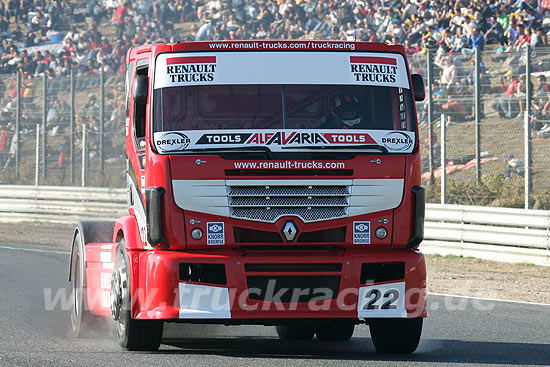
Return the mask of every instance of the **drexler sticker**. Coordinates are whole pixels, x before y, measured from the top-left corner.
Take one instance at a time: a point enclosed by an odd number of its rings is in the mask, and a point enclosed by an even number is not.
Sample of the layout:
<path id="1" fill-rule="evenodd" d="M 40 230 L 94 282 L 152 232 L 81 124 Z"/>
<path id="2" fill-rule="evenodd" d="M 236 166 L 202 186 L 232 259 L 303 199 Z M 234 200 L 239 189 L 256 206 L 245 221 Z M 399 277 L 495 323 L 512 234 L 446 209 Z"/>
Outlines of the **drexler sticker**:
<path id="1" fill-rule="evenodd" d="M 224 245 L 225 243 L 224 226 L 224 222 L 207 222 L 207 245 Z"/>
<path id="2" fill-rule="evenodd" d="M 161 153 L 168 152 L 180 151 L 186 148 L 190 144 L 190 140 L 188 136 L 182 133 L 178 132 L 168 132 L 163 134 L 155 134 L 155 142 L 157 147 Z"/>
<path id="3" fill-rule="evenodd" d="M 413 147 L 414 141 L 410 136 L 405 133 L 396 131 L 397 132 L 391 132 L 383 136 L 381 139 L 382 144 L 390 151 L 400 152 L 403 151 L 408 151 Z"/>
<path id="4" fill-rule="evenodd" d="M 356 244 L 370 244 L 370 221 L 354 221 L 353 224 L 353 243 Z"/>

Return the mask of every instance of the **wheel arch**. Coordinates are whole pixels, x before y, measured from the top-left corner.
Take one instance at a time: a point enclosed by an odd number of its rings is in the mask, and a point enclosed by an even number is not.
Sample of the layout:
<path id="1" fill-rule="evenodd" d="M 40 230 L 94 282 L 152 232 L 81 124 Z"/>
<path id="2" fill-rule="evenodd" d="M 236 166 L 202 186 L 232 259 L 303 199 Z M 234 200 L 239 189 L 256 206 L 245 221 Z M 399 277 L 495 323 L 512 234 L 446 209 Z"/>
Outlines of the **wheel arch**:
<path id="1" fill-rule="evenodd" d="M 68 281 L 71 281 L 71 272 L 74 254 L 75 240 L 77 236 L 81 236 L 81 241 L 84 246 L 88 243 L 110 243 L 112 235 L 115 225 L 115 221 L 82 221 L 77 223 L 72 239 L 71 251 L 70 255 Z M 82 255 L 85 263 L 86 259 L 85 250 Z"/>
<path id="2" fill-rule="evenodd" d="M 141 238 L 139 234 L 139 229 L 136 218 L 132 216 L 125 216 L 120 218 L 114 223 L 114 227 L 113 236 L 111 241 L 115 243 L 119 243 L 123 237 L 125 241 L 125 246 L 127 250 L 134 249 L 143 249 Z"/>

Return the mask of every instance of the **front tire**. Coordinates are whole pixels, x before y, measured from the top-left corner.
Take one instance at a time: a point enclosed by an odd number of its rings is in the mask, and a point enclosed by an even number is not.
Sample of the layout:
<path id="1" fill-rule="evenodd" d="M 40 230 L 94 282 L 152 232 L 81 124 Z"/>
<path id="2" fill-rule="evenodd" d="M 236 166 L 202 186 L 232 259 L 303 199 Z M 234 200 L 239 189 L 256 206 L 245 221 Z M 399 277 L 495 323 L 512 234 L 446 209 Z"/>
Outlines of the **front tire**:
<path id="1" fill-rule="evenodd" d="M 136 320 L 131 317 L 131 283 L 128 262 L 128 256 L 123 239 L 117 248 L 115 266 L 113 273 L 111 287 L 111 311 L 116 323 L 116 335 L 120 346 L 126 350 L 137 351 L 153 351 L 158 350 L 161 342 L 164 322 L 156 320 Z"/>
<path id="2" fill-rule="evenodd" d="M 315 331 L 312 325 L 307 325 L 301 324 L 303 325 L 282 325 L 276 326 L 276 331 L 278 335 L 281 340 L 292 341 L 301 341 L 310 340 L 313 338 Z"/>
<path id="3" fill-rule="evenodd" d="M 374 320 L 369 324 L 372 341 L 377 352 L 382 353 L 413 353 L 417 348 L 420 340 L 422 329 L 423 318 L 413 318 L 409 319 L 403 318 L 398 318 L 394 319 L 380 319 Z"/>

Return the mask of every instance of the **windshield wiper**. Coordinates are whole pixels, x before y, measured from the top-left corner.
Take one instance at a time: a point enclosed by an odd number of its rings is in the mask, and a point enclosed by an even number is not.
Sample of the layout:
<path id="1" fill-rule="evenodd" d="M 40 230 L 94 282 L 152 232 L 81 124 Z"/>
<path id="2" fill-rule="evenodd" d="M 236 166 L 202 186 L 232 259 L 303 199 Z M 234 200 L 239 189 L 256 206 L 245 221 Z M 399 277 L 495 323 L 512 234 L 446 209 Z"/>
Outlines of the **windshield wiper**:
<path id="1" fill-rule="evenodd" d="M 341 145 L 331 146 L 285 146 L 280 149 L 304 149 L 311 150 L 309 149 L 331 150 L 350 150 L 357 149 L 366 150 L 371 149 L 380 151 L 383 154 L 387 154 L 388 152 L 386 148 L 380 145 L 374 144 L 362 144 L 358 145 L 353 145 L 345 146 Z"/>
<path id="2" fill-rule="evenodd" d="M 227 147 L 221 148 L 223 147 L 209 148 L 196 148 L 183 150 L 182 153 L 197 152 L 213 152 L 234 151 L 240 151 L 244 152 L 253 151 L 261 151 L 266 153 L 269 158 L 274 159 L 273 152 L 269 147 L 265 146 L 239 146 L 237 147 Z"/>

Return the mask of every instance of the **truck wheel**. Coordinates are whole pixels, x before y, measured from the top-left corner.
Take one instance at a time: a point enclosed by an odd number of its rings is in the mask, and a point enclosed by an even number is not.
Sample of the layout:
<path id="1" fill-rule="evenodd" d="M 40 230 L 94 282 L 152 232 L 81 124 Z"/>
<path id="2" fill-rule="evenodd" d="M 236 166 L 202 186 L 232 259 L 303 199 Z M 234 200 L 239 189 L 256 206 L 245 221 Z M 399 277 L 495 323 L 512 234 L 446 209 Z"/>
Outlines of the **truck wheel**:
<path id="1" fill-rule="evenodd" d="M 299 341 L 310 340 L 313 338 L 315 331 L 313 327 L 309 325 L 282 325 L 276 326 L 276 331 L 278 335 L 281 340 L 294 341 Z"/>
<path id="2" fill-rule="evenodd" d="M 138 351 L 153 351 L 159 348 L 162 336 L 163 328 L 163 322 L 155 320 L 136 320 L 131 317 L 131 300 L 130 277 L 126 247 L 123 239 L 117 248 L 115 266 L 112 277 L 111 286 L 111 312 L 116 324 L 116 333 L 118 341 L 121 347 L 127 350 Z"/>
<path id="3" fill-rule="evenodd" d="M 410 319 L 402 318 L 397 319 L 380 319 L 374 320 L 369 324 L 372 341 L 377 352 L 382 353 L 411 353 L 415 351 L 419 343 L 422 329 L 423 318 L 414 318 Z"/>
<path id="4" fill-rule="evenodd" d="M 86 275 L 84 254 L 85 254 L 83 241 L 78 230 L 73 238 L 73 256 L 71 266 L 71 310 L 70 314 L 71 328 L 71 333 L 76 337 L 86 338 L 103 336 L 106 330 L 103 328 L 106 323 L 104 318 L 97 316 L 91 314 L 87 306 L 87 300 Z"/>
<path id="5" fill-rule="evenodd" d="M 316 330 L 316 335 L 319 340 L 324 341 L 345 341 L 349 340 L 352 336 L 355 328 L 355 324 L 346 320 L 336 320 L 329 323 L 318 326 Z"/>

